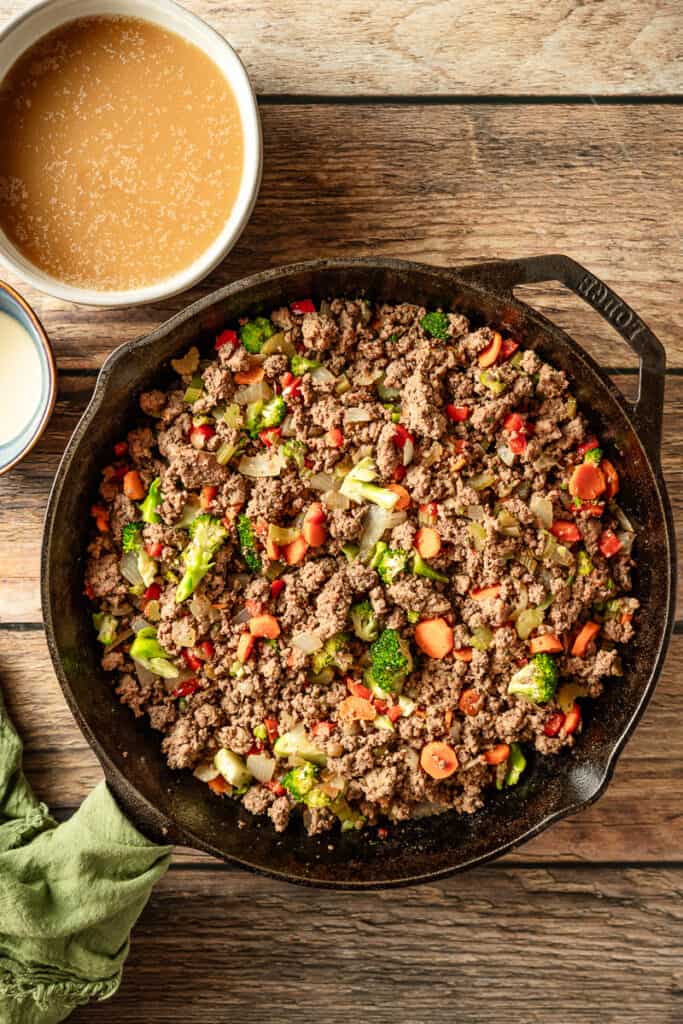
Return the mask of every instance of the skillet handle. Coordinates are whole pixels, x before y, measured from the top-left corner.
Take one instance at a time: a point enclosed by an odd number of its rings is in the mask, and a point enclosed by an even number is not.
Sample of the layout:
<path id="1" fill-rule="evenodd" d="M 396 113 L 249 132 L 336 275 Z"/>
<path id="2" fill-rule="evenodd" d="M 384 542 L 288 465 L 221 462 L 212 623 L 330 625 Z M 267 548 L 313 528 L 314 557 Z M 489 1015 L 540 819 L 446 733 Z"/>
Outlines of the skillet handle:
<path id="1" fill-rule="evenodd" d="M 640 437 L 651 459 L 659 466 L 660 458 L 666 363 L 665 351 L 659 340 L 630 307 L 606 285 L 573 259 L 559 254 L 554 254 L 507 261 L 499 261 L 458 268 L 458 275 L 497 292 L 506 291 L 512 296 L 514 286 L 549 281 L 559 281 L 586 302 L 613 326 L 639 359 L 639 385 L 637 398 L 630 408 Z"/>

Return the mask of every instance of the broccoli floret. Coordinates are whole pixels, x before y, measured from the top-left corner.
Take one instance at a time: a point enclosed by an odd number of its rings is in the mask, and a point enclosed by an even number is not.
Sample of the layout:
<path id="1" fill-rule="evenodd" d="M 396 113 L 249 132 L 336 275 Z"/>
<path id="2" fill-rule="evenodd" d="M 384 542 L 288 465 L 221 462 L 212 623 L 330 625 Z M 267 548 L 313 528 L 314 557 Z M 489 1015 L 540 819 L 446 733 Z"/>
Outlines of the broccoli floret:
<path id="1" fill-rule="evenodd" d="M 281 445 L 280 450 L 281 454 L 286 458 L 292 460 L 299 469 L 303 469 L 305 464 L 305 456 L 307 449 L 306 444 L 300 440 L 290 439 Z"/>
<path id="2" fill-rule="evenodd" d="M 258 400 L 247 404 L 244 427 L 252 438 L 256 438 L 260 429 L 260 418 L 264 405 L 264 400 Z"/>
<path id="3" fill-rule="evenodd" d="M 396 629 L 385 629 L 379 637 L 372 645 L 370 649 L 371 667 L 369 672 L 370 680 L 383 690 L 391 692 L 399 692 L 403 685 L 406 675 L 412 671 L 413 661 L 408 643 Z"/>
<path id="4" fill-rule="evenodd" d="M 309 359 L 299 355 L 295 355 L 291 357 L 290 365 L 292 373 L 296 376 L 301 376 L 304 374 L 320 367 L 321 363 L 315 360 Z"/>
<path id="5" fill-rule="evenodd" d="M 319 808 L 329 806 L 332 802 L 332 797 L 319 786 L 314 786 L 304 797 L 304 803 L 311 808 Z"/>
<path id="6" fill-rule="evenodd" d="M 313 673 L 317 675 L 326 668 L 336 668 L 342 671 L 348 670 L 350 657 L 348 650 L 349 636 L 345 633 L 338 633 L 326 641 L 322 649 L 313 654 L 312 667 Z"/>
<path id="7" fill-rule="evenodd" d="M 141 521 L 125 524 L 122 529 L 121 534 L 122 547 L 124 552 L 139 552 L 142 547 L 142 533 L 145 523 Z"/>
<path id="8" fill-rule="evenodd" d="M 106 646 L 109 646 L 115 642 L 117 631 L 117 620 L 113 615 L 102 613 L 94 613 L 92 617 L 94 626 L 98 631 L 97 640 Z"/>
<path id="9" fill-rule="evenodd" d="M 302 801 L 312 789 L 316 782 L 319 770 L 317 766 L 310 762 L 290 770 L 283 778 L 281 783 L 292 795 L 297 800 Z"/>
<path id="10" fill-rule="evenodd" d="M 256 539 L 254 530 L 250 520 L 245 514 L 240 514 L 237 518 L 236 527 L 241 553 L 247 567 L 251 572 L 260 573 L 262 569 L 262 563 L 260 558 L 256 552 Z"/>
<path id="11" fill-rule="evenodd" d="M 598 465 L 602 461 L 603 455 L 602 449 L 597 447 L 587 451 L 584 456 L 584 462 Z"/>
<path id="12" fill-rule="evenodd" d="M 243 325 L 240 330 L 240 339 L 243 346 L 250 354 L 259 354 L 265 341 L 275 333 L 275 329 L 271 322 L 267 319 L 259 316 Z"/>
<path id="13" fill-rule="evenodd" d="M 263 407 L 259 419 L 259 430 L 277 427 L 285 418 L 287 411 L 287 407 L 284 399 L 280 396 L 273 396 Z"/>
<path id="14" fill-rule="evenodd" d="M 161 522 L 160 517 L 156 511 L 157 506 L 161 503 L 162 499 L 160 493 L 161 481 L 158 476 L 151 483 L 147 496 L 139 507 L 141 512 L 144 523 L 152 524 Z"/>
<path id="15" fill-rule="evenodd" d="M 371 564 L 377 571 L 380 578 L 385 585 L 391 585 L 400 574 L 405 571 L 408 559 L 407 553 L 399 549 L 392 549 L 383 542 L 378 542 L 375 551 Z"/>
<path id="16" fill-rule="evenodd" d="M 594 567 L 591 559 L 587 552 L 582 549 L 577 553 L 577 567 L 578 575 L 583 576 L 588 575 L 592 572 Z"/>
<path id="17" fill-rule="evenodd" d="M 536 655 L 524 666 L 512 676 L 508 685 L 508 693 L 518 695 L 533 703 L 540 704 L 545 703 L 553 697 L 558 683 L 558 669 L 554 660 L 547 652 Z"/>
<path id="18" fill-rule="evenodd" d="M 380 487 L 372 482 L 378 477 L 374 461 L 369 457 L 364 457 L 345 475 L 339 491 L 352 500 L 358 503 L 369 501 L 388 511 L 392 510 L 399 498 L 398 494 L 386 488 Z"/>
<path id="19" fill-rule="evenodd" d="M 350 607 L 350 616 L 355 635 L 361 640 L 368 643 L 377 639 L 379 632 L 378 619 L 368 598 Z"/>
<path id="20" fill-rule="evenodd" d="M 412 570 L 414 574 L 426 578 L 445 583 L 449 582 L 448 577 L 436 571 L 415 551 L 413 554 L 413 559 Z"/>
<path id="21" fill-rule="evenodd" d="M 216 552 L 224 542 L 227 536 L 227 530 L 219 519 L 206 513 L 196 517 L 189 526 L 191 542 L 184 550 L 181 557 L 185 567 L 185 572 L 176 591 L 176 602 L 180 603 L 189 597 L 209 570 L 213 565 L 212 559 Z"/>
<path id="22" fill-rule="evenodd" d="M 449 323 L 447 315 L 442 312 L 432 312 L 426 314 L 421 321 L 421 325 L 423 329 L 429 336 L 442 340 L 447 340 L 449 333 Z"/>
<path id="23" fill-rule="evenodd" d="M 149 626 L 142 629 L 138 632 L 130 648 L 130 657 L 155 674 L 167 678 L 176 678 L 179 674 L 179 670 L 171 661 L 168 654 L 158 641 L 155 627 Z"/>
<path id="24" fill-rule="evenodd" d="M 346 799 L 342 796 L 339 796 L 330 804 L 330 808 L 340 821 L 342 832 L 360 829 L 365 825 L 366 821 L 365 817 L 351 807 Z"/>

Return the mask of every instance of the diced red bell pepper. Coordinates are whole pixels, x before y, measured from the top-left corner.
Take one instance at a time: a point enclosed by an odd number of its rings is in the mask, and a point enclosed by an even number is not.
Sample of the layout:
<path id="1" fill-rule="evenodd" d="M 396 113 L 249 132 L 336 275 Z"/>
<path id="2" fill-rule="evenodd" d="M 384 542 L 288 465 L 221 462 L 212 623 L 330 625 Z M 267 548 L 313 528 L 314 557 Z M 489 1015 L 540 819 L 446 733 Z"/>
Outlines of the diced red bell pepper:
<path id="1" fill-rule="evenodd" d="M 452 404 L 448 404 L 446 407 L 446 413 L 449 419 L 455 422 L 463 422 L 469 419 L 473 410 L 468 406 L 460 406 Z"/>
<path id="2" fill-rule="evenodd" d="M 334 728 L 334 723 L 327 721 L 316 721 L 312 724 L 311 731 L 314 737 L 329 738 Z"/>
<path id="3" fill-rule="evenodd" d="M 193 694 L 198 690 L 200 685 L 197 679 L 192 678 L 184 681 L 173 691 L 172 697 L 175 698 L 187 697 Z"/>
<path id="4" fill-rule="evenodd" d="M 428 502 L 430 503 L 420 504 L 419 510 L 421 514 L 432 519 L 436 519 L 438 514 L 438 504 L 435 502 Z"/>
<path id="5" fill-rule="evenodd" d="M 394 482 L 399 483 L 405 478 L 407 471 L 405 466 L 400 465 L 395 467 L 393 471 L 392 476 Z"/>
<path id="6" fill-rule="evenodd" d="M 344 443 L 344 435 L 340 428 L 336 427 L 333 427 L 328 430 L 327 437 L 327 443 L 331 446 L 337 448 L 342 447 Z"/>
<path id="7" fill-rule="evenodd" d="M 94 600 L 95 595 L 94 590 L 91 584 L 86 584 L 84 588 L 84 593 L 90 600 Z"/>
<path id="8" fill-rule="evenodd" d="M 114 445 L 114 452 L 115 456 L 119 458 L 124 456 L 128 450 L 128 444 L 125 442 L 119 442 Z"/>
<path id="9" fill-rule="evenodd" d="M 387 714 L 388 706 L 387 702 L 376 698 L 372 703 L 381 716 Z"/>
<path id="10" fill-rule="evenodd" d="M 200 504 L 203 510 L 209 509 L 209 507 L 216 497 L 218 490 L 217 486 L 205 485 L 202 489 L 200 495 Z"/>
<path id="11" fill-rule="evenodd" d="M 503 428 L 510 432 L 515 431 L 519 432 L 524 430 L 525 422 L 524 418 L 518 413 L 515 412 L 508 415 L 503 422 Z"/>
<path id="12" fill-rule="evenodd" d="M 275 780 L 272 780 L 263 784 L 277 796 L 284 796 L 287 792 L 285 788 L 281 783 Z"/>
<path id="13" fill-rule="evenodd" d="M 264 749 L 264 745 L 256 739 L 247 752 L 246 756 L 258 755 L 262 753 Z"/>
<path id="14" fill-rule="evenodd" d="M 366 700 L 371 700 L 372 696 L 371 690 L 362 684 L 349 679 L 346 683 L 350 693 L 354 696 L 362 698 Z"/>
<path id="15" fill-rule="evenodd" d="M 271 582 L 270 592 L 272 597 L 276 598 L 280 595 L 285 588 L 285 581 L 282 579 L 276 579 Z"/>
<path id="16" fill-rule="evenodd" d="M 210 660 L 214 657 L 215 653 L 215 648 L 213 642 L 209 640 L 205 640 L 200 643 L 199 648 L 201 650 L 204 660 Z"/>
<path id="17" fill-rule="evenodd" d="M 398 447 L 403 448 L 408 440 L 413 441 L 414 439 L 413 435 L 404 427 L 400 424 L 396 424 L 393 439 L 394 444 Z"/>
<path id="18" fill-rule="evenodd" d="M 202 660 L 189 648 L 183 648 L 182 653 L 184 659 L 188 667 L 192 671 L 198 671 L 202 666 Z"/>
<path id="19" fill-rule="evenodd" d="M 195 449 L 199 450 L 204 448 L 208 440 L 214 436 L 216 432 L 214 428 L 206 424 L 191 428 L 189 436 L 190 443 Z"/>
<path id="20" fill-rule="evenodd" d="M 505 360 L 511 357 L 519 347 L 519 343 L 511 338 L 504 338 L 501 347 L 501 359 Z"/>
<path id="21" fill-rule="evenodd" d="M 623 548 L 623 544 L 611 529 L 607 529 L 602 532 L 599 538 L 598 543 L 599 549 L 606 559 L 615 555 Z"/>
<path id="22" fill-rule="evenodd" d="M 582 459 L 588 451 L 595 449 L 599 447 L 599 441 L 595 436 L 591 436 L 584 442 L 579 445 L 577 449 L 577 453 Z"/>
<path id="23" fill-rule="evenodd" d="M 118 467 L 114 467 L 113 472 L 113 478 L 117 480 L 122 480 L 126 475 L 129 470 L 129 466 L 124 464 Z"/>
<path id="24" fill-rule="evenodd" d="M 282 389 L 282 396 L 286 399 L 293 399 L 298 395 L 301 387 L 302 381 L 302 377 L 295 377 L 290 373 L 285 373 L 281 379 Z M 287 383 L 283 382 L 287 379 Z"/>
<path id="25" fill-rule="evenodd" d="M 578 512 L 595 517 L 601 517 L 604 512 L 604 505 L 587 502 L 588 503 L 583 503 L 575 509 L 578 514 Z"/>
<path id="26" fill-rule="evenodd" d="M 150 558 L 158 559 L 162 556 L 163 550 L 163 544 L 159 542 L 151 542 L 144 546 L 146 551 Z"/>
<path id="27" fill-rule="evenodd" d="M 265 718 L 264 723 L 267 733 L 268 740 L 272 745 L 278 737 L 279 733 L 277 720 L 270 718 Z"/>
<path id="28" fill-rule="evenodd" d="M 271 427 L 263 430 L 259 432 L 259 438 L 266 447 L 272 447 L 279 439 L 281 437 L 282 431 L 280 427 Z"/>
<path id="29" fill-rule="evenodd" d="M 386 714 L 390 721 L 394 724 L 402 715 L 402 710 L 399 705 L 395 705 L 388 708 Z"/>
<path id="30" fill-rule="evenodd" d="M 158 600 L 161 595 L 161 589 L 159 585 L 153 582 L 145 591 L 143 596 L 146 601 Z"/>
<path id="31" fill-rule="evenodd" d="M 544 728 L 544 734 L 549 737 L 552 738 L 558 735 L 565 721 L 565 716 L 562 712 L 558 712 L 550 716 L 550 717 L 546 722 Z"/>
<path id="32" fill-rule="evenodd" d="M 563 734 L 568 735 L 573 734 L 576 730 L 581 722 L 581 711 L 580 707 L 576 702 L 574 704 L 566 716 L 562 728 Z"/>
<path id="33" fill-rule="evenodd" d="M 377 829 L 377 835 L 378 839 L 382 840 L 386 840 L 389 836 L 389 832 L 387 828 L 381 827 Z"/>
<path id="34" fill-rule="evenodd" d="M 216 351 L 220 350 L 224 345 L 228 344 L 234 347 L 237 345 L 239 340 L 237 334 L 234 330 L 226 329 L 217 336 L 214 347 Z"/>
<path id="35" fill-rule="evenodd" d="M 298 314 L 312 313 L 316 311 L 315 306 L 311 299 L 304 299 L 290 303 L 290 309 L 293 313 Z"/>
<path id="36" fill-rule="evenodd" d="M 512 436 L 508 439 L 507 444 L 510 450 L 516 455 L 521 454 L 525 449 L 527 445 L 526 437 L 521 433 Z"/>
<path id="37" fill-rule="evenodd" d="M 582 540 L 582 535 L 576 524 L 570 521 L 556 520 L 550 528 L 550 532 L 560 541 L 571 544 Z"/>

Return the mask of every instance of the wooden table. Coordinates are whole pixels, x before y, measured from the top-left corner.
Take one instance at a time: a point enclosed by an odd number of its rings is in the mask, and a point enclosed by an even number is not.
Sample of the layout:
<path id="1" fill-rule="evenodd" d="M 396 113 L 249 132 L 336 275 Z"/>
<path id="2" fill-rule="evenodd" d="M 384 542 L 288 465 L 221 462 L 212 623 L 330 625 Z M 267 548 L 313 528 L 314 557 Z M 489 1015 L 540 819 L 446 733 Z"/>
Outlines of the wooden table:
<path id="1" fill-rule="evenodd" d="M 108 312 L 70 306 L 17 285 L 35 306 L 53 341 L 60 371 L 59 401 L 52 422 L 34 453 L 0 483 L 0 678 L 26 746 L 26 771 L 37 792 L 61 817 L 70 814 L 102 774 L 68 711 L 48 660 L 39 607 L 39 552 L 43 509 L 60 454 L 93 389 L 96 371 L 111 348 L 152 328 L 190 301 L 237 277 L 303 257 L 384 254 L 443 264 L 561 251 L 584 263 L 628 300 L 664 341 L 668 355 L 663 461 L 681 536 L 683 496 L 683 374 L 681 224 L 682 64 L 683 11 L 678 0 L 477 4 L 474 0 L 335 0 L 327 5 L 295 0 L 193 1 L 188 5 L 208 18 L 239 49 L 261 97 L 266 173 L 252 221 L 224 265 L 191 293 L 145 309 Z M 77 1012 L 74 1021 L 208 1024 L 217 1021 L 345 1024 L 349 1021 L 483 1023 L 491 1021 L 669 1024 L 683 1019 L 683 867 L 681 818 L 683 621 L 679 621 L 658 691 L 618 766 L 613 784 L 601 802 L 488 868 L 422 888 L 359 895 L 310 891 L 241 873 L 190 851 L 178 850 L 171 870 L 156 890 L 136 929 L 122 988 L 115 999 Z M 560 287 L 525 289 L 526 296 L 573 333 L 609 370 L 631 397 L 637 381 L 633 356 L 596 315 Z M 20 0 L 0 0 L 0 24 L 25 6 Z"/>

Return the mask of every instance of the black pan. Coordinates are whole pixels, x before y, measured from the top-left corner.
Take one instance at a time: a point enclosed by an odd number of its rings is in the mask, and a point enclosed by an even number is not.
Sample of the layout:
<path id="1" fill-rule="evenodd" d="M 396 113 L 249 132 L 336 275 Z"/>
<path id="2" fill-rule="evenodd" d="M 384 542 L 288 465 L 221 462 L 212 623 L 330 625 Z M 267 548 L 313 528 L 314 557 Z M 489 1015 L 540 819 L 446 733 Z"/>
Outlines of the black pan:
<path id="1" fill-rule="evenodd" d="M 42 554 L 42 601 L 49 649 L 67 702 L 102 765 L 110 786 L 127 813 L 148 835 L 203 850 L 223 859 L 287 880 L 343 888 L 408 884 L 441 877 L 500 855 L 598 798 L 608 785 L 617 758 L 649 700 L 662 665 L 672 626 L 676 572 L 672 517 L 659 463 L 665 364 L 663 347 L 635 313 L 600 281 L 566 256 L 546 256 L 449 270 L 389 259 L 312 261 L 264 273 L 234 283 L 197 302 L 145 338 L 119 347 L 103 365 L 92 400 L 67 446 L 48 503 Z M 387 839 L 379 839 L 375 830 L 309 838 L 296 824 L 279 836 L 265 819 L 253 818 L 235 802 L 217 799 L 188 772 L 169 771 L 161 755 L 159 737 L 113 697 L 110 681 L 99 665 L 99 654 L 82 589 L 90 505 L 96 492 L 101 467 L 109 459 L 113 442 L 137 419 L 138 391 L 165 380 L 162 365 L 204 334 L 208 340 L 223 323 L 260 306 L 266 310 L 302 297 L 360 296 L 392 302 L 408 301 L 463 311 L 475 321 L 506 325 L 547 360 L 570 374 L 579 403 L 593 416 L 595 429 L 608 439 L 622 480 L 621 504 L 638 525 L 636 591 L 642 602 L 636 638 L 625 653 L 625 677 L 609 682 L 603 695 L 585 707 L 585 724 L 574 753 L 534 760 L 523 785 L 492 797 L 484 808 L 472 816 L 446 814 L 390 827 Z M 629 403 L 585 351 L 555 325 L 512 296 L 515 285 L 549 280 L 559 281 L 579 295 L 612 324 L 640 361 L 639 399 Z"/>

